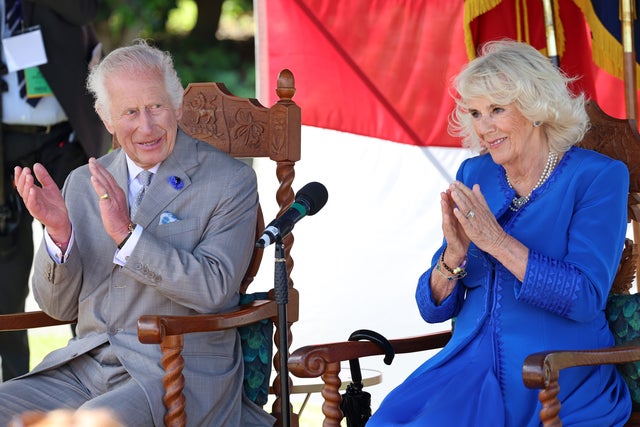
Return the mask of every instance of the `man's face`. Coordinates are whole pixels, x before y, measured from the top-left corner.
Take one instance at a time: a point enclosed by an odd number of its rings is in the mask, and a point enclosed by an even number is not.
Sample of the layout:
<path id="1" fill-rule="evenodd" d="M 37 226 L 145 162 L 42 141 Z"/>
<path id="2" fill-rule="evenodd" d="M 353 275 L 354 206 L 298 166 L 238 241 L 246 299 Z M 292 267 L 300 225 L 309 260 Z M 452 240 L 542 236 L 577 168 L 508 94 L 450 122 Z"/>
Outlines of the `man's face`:
<path id="1" fill-rule="evenodd" d="M 127 154 L 138 166 L 147 169 L 166 159 L 171 153 L 175 145 L 177 130 L 177 124 L 183 110 L 173 108 L 161 74 L 157 72 L 146 71 L 135 73 L 118 73 L 107 80 L 106 85 L 109 95 L 109 112 L 110 116 L 104 123 L 110 133 L 114 135 Z"/>

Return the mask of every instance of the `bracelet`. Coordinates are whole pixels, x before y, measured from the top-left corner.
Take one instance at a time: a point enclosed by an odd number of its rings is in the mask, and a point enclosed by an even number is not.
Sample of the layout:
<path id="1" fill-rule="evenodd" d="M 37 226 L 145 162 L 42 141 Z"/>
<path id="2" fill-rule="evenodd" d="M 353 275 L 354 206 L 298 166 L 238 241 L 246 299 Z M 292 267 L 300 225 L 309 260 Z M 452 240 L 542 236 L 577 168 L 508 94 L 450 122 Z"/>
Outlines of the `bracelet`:
<path id="1" fill-rule="evenodd" d="M 117 245 L 118 249 L 121 250 L 131 236 L 136 227 L 136 224 L 132 223 L 131 222 L 128 226 L 128 233 L 127 235 L 121 243 Z"/>
<path id="2" fill-rule="evenodd" d="M 452 281 L 464 278 L 467 274 L 466 270 L 462 269 L 462 270 L 450 276 L 448 276 L 441 270 L 440 266 L 440 262 L 436 264 L 435 268 L 438 273 L 443 277 L 449 281 Z M 446 263 L 445 266 L 446 268 Z"/>
<path id="3" fill-rule="evenodd" d="M 441 252 L 440 262 L 444 268 L 452 274 L 455 275 L 460 273 L 464 271 L 467 263 L 467 260 L 466 255 L 463 260 L 459 266 L 455 268 L 452 268 L 447 265 L 444 260 L 445 250 L 446 252 L 446 246 L 442 253 Z"/>

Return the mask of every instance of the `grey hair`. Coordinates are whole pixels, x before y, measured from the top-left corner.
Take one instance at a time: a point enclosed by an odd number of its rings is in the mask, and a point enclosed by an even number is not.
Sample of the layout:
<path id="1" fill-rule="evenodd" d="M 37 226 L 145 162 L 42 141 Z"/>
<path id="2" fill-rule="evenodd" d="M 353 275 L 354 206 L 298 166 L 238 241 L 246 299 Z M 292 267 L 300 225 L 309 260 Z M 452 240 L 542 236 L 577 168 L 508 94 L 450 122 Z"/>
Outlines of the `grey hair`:
<path id="1" fill-rule="evenodd" d="M 481 151 L 480 140 L 473 127 L 473 119 L 468 110 L 468 102 L 473 99 L 486 98 L 494 105 L 507 105 L 513 103 L 523 116 L 532 122 L 541 121 L 551 150 L 564 153 L 573 145 L 581 141 L 589 127 L 589 119 L 585 109 L 585 95 L 572 93 L 568 85 L 577 79 L 566 75 L 552 64 L 550 60 L 528 44 L 507 40 L 487 42 L 482 48 L 480 56 L 468 63 L 453 81 L 453 88 L 458 93 L 453 95 L 456 105 L 449 118 L 449 133 L 453 136 L 461 137 L 463 146 L 477 151 Z"/>
<path id="2" fill-rule="evenodd" d="M 114 74 L 119 72 L 132 73 L 149 70 L 155 70 L 163 76 L 166 90 L 169 94 L 173 109 L 179 109 L 182 105 L 184 89 L 175 69 L 172 58 L 170 54 L 150 45 L 145 40 L 136 40 L 132 45 L 118 48 L 109 53 L 100 63 L 91 69 L 87 81 L 87 88 L 93 95 L 95 100 L 94 108 L 103 120 L 111 121 L 109 108 L 110 104 L 109 94 L 106 85 L 107 80 Z"/>

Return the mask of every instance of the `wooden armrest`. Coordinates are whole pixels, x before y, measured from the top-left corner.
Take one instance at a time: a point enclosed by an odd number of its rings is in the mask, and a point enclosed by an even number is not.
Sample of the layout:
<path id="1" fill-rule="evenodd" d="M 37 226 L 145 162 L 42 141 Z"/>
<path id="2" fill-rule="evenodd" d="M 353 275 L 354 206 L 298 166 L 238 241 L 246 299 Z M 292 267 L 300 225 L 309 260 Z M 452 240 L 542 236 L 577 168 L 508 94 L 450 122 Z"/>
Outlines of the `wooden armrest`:
<path id="1" fill-rule="evenodd" d="M 324 384 L 321 393 L 324 400 L 322 410 L 325 419 L 323 423 L 323 427 L 339 427 L 343 416 L 340 406 L 341 396 L 339 392 L 341 381 L 339 377 L 342 361 L 377 355 L 385 355 L 385 350 L 373 342 L 365 341 L 345 341 L 326 344 L 313 345 L 302 347 L 294 351 L 289 358 L 288 363 L 289 371 L 296 376 L 302 378 L 312 378 L 320 376 Z M 401 353 L 409 353 L 441 348 L 448 342 L 451 337 L 450 331 L 436 333 L 399 339 L 389 340 L 396 354 Z"/>
<path id="2" fill-rule="evenodd" d="M 350 360 L 365 357 L 384 354 L 384 350 L 374 343 L 367 341 L 345 341 L 332 343 L 306 346 L 296 350 L 290 355 L 288 364 L 290 371 L 295 375 L 302 378 L 310 378 L 322 375 L 326 364 Z M 405 338 L 389 340 L 396 353 L 409 353 L 441 348 L 448 342 L 451 336 L 451 331 L 441 332 Z"/>
<path id="3" fill-rule="evenodd" d="M 549 351 L 532 354 L 525 359 L 523 366 L 523 379 L 526 386 L 533 389 L 540 389 L 538 396 L 541 406 L 539 414 L 543 426 L 553 426 L 562 425 L 559 415 L 562 404 L 558 398 L 560 387 L 558 380 L 560 370 L 571 367 L 626 363 L 640 361 L 640 346 L 624 345 L 595 350 L 569 351 Z"/>
<path id="4" fill-rule="evenodd" d="M 523 378 L 525 385 L 529 388 L 537 388 L 539 389 L 548 387 L 551 381 L 557 380 L 560 370 L 571 367 L 596 365 L 603 364 L 612 364 L 627 363 L 636 361 L 640 361 L 640 346 L 626 346 L 616 346 L 603 349 L 593 350 L 571 351 L 549 351 L 536 353 L 528 356 L 523 365 Z"/>
<path id="5" fill-rule="evenodd" d="M 177 316 L 144 315 L 138 319 L 138 335 L 140 342 L 147 344 L 159 344 L 166 336 L 179 335 L 187 333 L 223 330 L 248 325 L 266 319 L 275 319 L 277 315 L 277 306 L 274 300 L 257 300 L 242 306 L 230 313 Z"/>
<path id="6" fill-rule="evenodd" d="M 184 368 L 184 360 L 181 354 L 184 343 L 183 334 L 198 332 L 216 331 L 245 326 L 267 319 L 276 322 L 279 308 L 274 299 L 264 300 L 256 300 L 240 306 L 232 312 L 217 314 L 208 314 L 180 316 L 143 315 L 138 319 L 138 337 L 140 342 L 146 344 L 159 344 L 162 352 L 161 364 L 166 372 L 162 379 L 165 390 L 163 401 L 166 409 L 165 422 L 166 426 L 186 426 L 186 418 L 184 410 L 186 406 L 186 400 L 183 393 L 185 382 L 182 372 Z M 291 322 L 297 320 L 299 299 L 298 294 L 294 289 L 290 289 L 287 307 L 287 313 Z"/>
<path id="7" fill-rule="evenodd" d="M 27 330 L 27 329 L 61 325 L 74 323 L 76 320 L 61 320 L 55 319 L 42 311 L 35 311 L 30 312 L 0 315 L 0 331 L 10 331 Z"/>

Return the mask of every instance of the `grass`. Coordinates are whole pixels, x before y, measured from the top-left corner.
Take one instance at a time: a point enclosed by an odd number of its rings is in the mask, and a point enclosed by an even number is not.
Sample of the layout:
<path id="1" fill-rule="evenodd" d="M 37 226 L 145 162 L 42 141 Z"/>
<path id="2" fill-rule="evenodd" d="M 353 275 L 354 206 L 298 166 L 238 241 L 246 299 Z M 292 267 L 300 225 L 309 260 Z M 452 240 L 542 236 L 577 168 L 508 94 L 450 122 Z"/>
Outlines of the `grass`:
<path id="1" fill-rule="evenodd" d="M 29 331 L 30 363 L 30 369 L 39 363 L 47 353 L 55 349 L 65 346 L 71 336 L 70 327 L 66 325 L 49 328 L 46 328 L 36 331 Z"/>

